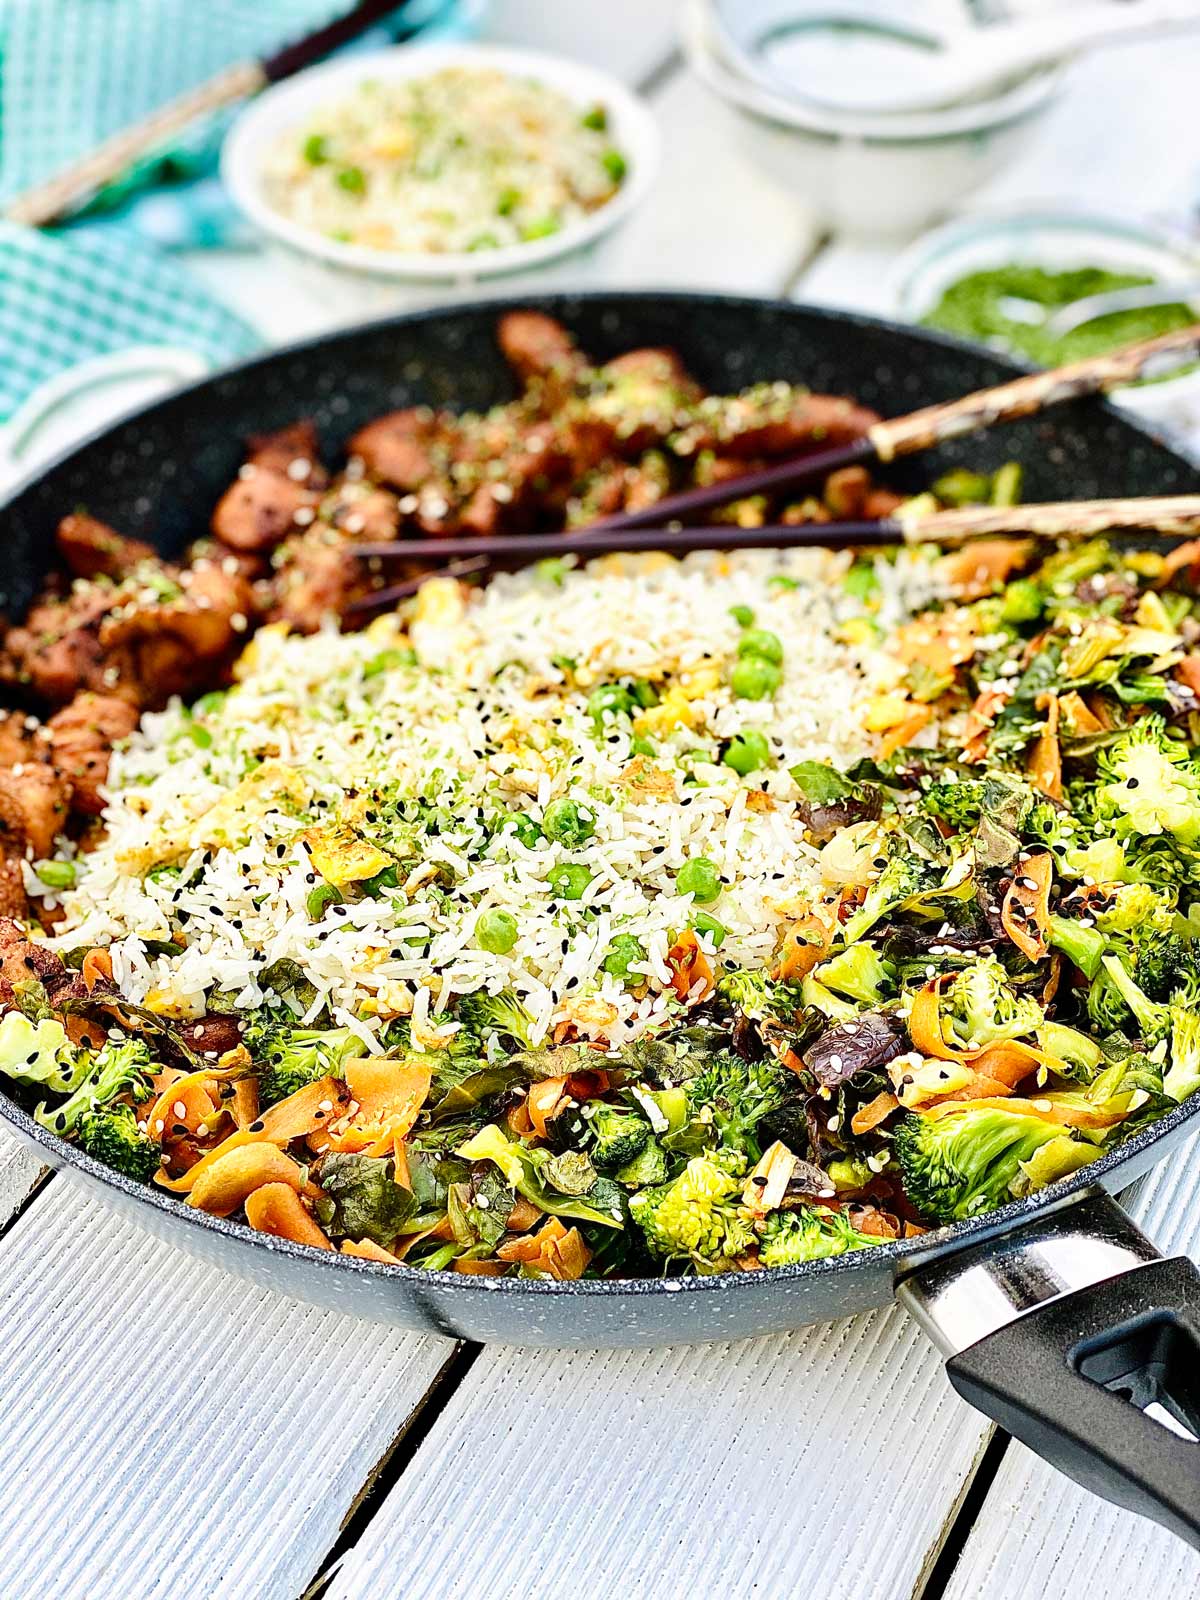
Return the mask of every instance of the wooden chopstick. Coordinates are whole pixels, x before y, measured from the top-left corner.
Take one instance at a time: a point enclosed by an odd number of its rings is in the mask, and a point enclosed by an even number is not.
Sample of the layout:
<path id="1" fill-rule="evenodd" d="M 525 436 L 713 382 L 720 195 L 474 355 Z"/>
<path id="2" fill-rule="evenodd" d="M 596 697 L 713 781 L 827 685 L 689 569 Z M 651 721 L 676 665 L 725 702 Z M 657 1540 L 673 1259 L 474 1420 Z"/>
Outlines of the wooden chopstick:
<path id="1" fill-rule="evenodd" d="M 1106 392 L 1144 377 L 1157 376 L 1200 357 L 1200 327 L 1200 323 L 1128 345 L 1106 354 L 1021 378 L 873 425 L 864 437 L 845 446 L 805 454 L 717 484 L 681 492 L 636 511 L 618 513 L 590 525 L 596 528 L 636 528 L 683 521 L 745 497 L 775 493 L 810 483 L 846 466 L 889 462 L 900 457 L 1075 398 Z"/>
<path id="2" fill-rule="evenodd" d="M 861 548 L 929 544 L 953 548 L 980 538 L 1086 539 L 1114 531 L 1142 532 L 1173 539 L 1200 535 L 1200 496 L 1192 495 L 1056 502 L 1005 507 L 976 507 L 943 511 L 901 510 L 895 517 L 873 521 L 767 525 L 749 528 L 727 525 L 692 527 L 617 529 L 596 525 L 570 532 L 366 542 L 346 547 L 364 560 L 428 560 L 442 563 L 467 560 L 473 571 L 524 560 L 659 551 L 680 555 L 701 550 L 820 548 Z M 375 608 L 413 594 L 430 573 L 381 589 L 347 607 L 352 612 Z M 467 575 L 449 568 L 447 575 Z"/>
<path id="3" fill-rule="evenodd" d="M 34 227 L 48 225 L 78 207 L 108 183 L 115 181 L 138 159 L 163 145 L 200 117 L 248 97 L 310 65 L 356 37 L 390 13 L 404 9 L 412 0 L 363 0 L 338 19 L 268 57 L 233 64 L 101 143 L 97 148 L 50 179 L 21 193 L 4 209 L 6 219 Z"/>

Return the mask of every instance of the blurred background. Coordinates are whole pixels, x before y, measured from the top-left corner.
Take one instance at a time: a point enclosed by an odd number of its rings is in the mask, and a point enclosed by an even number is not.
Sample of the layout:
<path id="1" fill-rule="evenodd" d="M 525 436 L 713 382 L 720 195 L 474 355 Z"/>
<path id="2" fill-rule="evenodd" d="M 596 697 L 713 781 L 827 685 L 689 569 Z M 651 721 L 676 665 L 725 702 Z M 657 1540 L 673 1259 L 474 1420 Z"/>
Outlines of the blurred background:
<path id="1" fill-rule="evenodd" d="M 418 0 L 373 8 L 350 43 L 281 60 L 277 52 L 354 9 L 346 0 L 0 0 L 0 476 L 11 479 L 130 403 L 257 349 L 370 317 L 491 294 L 527 296 L 559 288 L 675 286 L 796 298 L 936 325 L 1045 365 L 1191 320 L 1200 302 L 1200 0 L 555 0 Z M 1200 440 L 1200 374 L 1126 390 L 1124 401 L 1165 429 Z M 144 119 L 187 92 L 199 97 L 181 125 L 143 131 Z M 494 142 L 521 140 L 522 181 L 500 184 Z M 534 87 L 535 101 L 498 98 L 476 74 Z M 49 180 L 107 150 L 109 158 L 58 190 Z M 459 103 L 445 97 L 445 73 L 467 73 Z"/>

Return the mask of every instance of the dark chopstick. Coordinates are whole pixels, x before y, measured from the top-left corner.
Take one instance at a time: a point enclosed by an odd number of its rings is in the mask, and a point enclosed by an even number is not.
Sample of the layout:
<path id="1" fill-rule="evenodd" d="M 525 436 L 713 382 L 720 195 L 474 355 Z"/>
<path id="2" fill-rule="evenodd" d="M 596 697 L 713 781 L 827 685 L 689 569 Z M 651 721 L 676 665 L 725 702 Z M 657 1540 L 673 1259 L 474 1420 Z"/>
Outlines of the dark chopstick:
<path id="1" fill-rule="evenodd" d="M 1200 323 L 1056 369 L 1030 374 L 997 386 L 873 425 L 865 436 L 846 445 L 797 456 L 752 473 L 674 495 L 637 511 L 619 513 L 592 524 L 595 528 L 637 528 L 684 520 L 745 497 L 799 487 L 848 466 L 884 463 L 985 428 L 997 422 L 1011 420 L 1075 398 L 1108 391 L 1147 376 L 1159 376 L 1200 356 L 1200 327 Z"/>
<path id="2" fill-rule="evenodd" d="M 242 100 L 318 61 L 392 13 L 406 9 L 413 0 L 362 0 L 342 16 L 263 59 L 235 62 L 102 142 L 93 150 L 52 177 L 18 194 L 2 212 L 8 220 L 36 227 L 48 225 L 78 207 L 107 184 L 116 180 L 138 159 L 163 145 L 200 117 Z"/>
<path id="3" fill-rule="evenodd" d="M 1181 538 L 1200 534 L 1200 498 L 1200 494 L 988 507 L 929 512 L 916 509 L 883 520 L 772 525 L 746 528 L 732 525 L 625 529 L 593 525 L 573 532 L 420 539 L 350 545 L 346 548 L 365 560 L 406 559 L 451 563 L 437 574 L 429 573 L 380 590 L 348 606 L 349 612 L 370 609 L 412 595 L 430 575 L 465 576 L 496 564 L 577 556 L 587 559 L 607 554 L 658 551 L 681 555 L 692 551 L 809 548 L 862 548 L 928 544 L 949 548 L 982 538 L 1086 539 L 1114 531 L 1136 531 L 1168 538 Z"/>

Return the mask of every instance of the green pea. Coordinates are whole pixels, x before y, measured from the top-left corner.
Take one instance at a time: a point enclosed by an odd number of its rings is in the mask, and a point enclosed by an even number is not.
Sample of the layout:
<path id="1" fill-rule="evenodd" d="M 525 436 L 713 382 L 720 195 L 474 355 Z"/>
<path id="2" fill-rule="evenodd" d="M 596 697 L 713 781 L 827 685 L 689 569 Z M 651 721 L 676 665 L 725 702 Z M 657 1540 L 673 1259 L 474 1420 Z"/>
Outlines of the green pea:
<path id="1" fill-rule="evenodd" d="M 627 163 L 622 153 L 614 148 L 609 148 L 602 153 L 601 160 L 606 172 L 614 183 L 620 183 L 627 173 Z"/>
<path id="2" fill-rule="evenodd" d="M 475 932 L 477 942 L 482 949 L 490 953 L 507 954 L 513 949 L 517 941 L 519 929 L 515 917 L 503 910 L 493 909 L 482 913 L 476 921 Z"/>
<path id="3" fill-rule="evenodd" d="M 398 886 L 398 870 L 394 865 L 383 869 L 372 877 L 362 882 L 360 886 L 364 894 L 374 898 L 379 898 L 384 889 Z"/>
<path id="4" fill-rule="evenodd" d="M 744 729 L 732 738 L 722 758 L 723 764 L 731 768 L 740 775 L 744 776 L 766 765 L 769 759 L 770 749 L 767 738 L 756 729 Z"/>
<path id="5" fill-rule="evenodd" d="M 564 863 L 555 867 L 548 876 L 547 883 L 552 893 L 560 900 L 575 901 L 581 899 L 593 876 L 590 869 L 580 864 Z"/>
<path id="6" fill-rule="evenodd" d="M 469 242 L 467 248 L 471 252 L 498 248 L 501 243 L 494 233 L 486 231 L 474 236 Z"/>
<path id="7" fill-rule="evenodd" d="M 497 199 L 496 210 L 499 216 L 508 216 L 516 209 L 521 199 L 520 189 L 510 186 L 502 189 Z"/>
<path id="8" fill-rule="evenodd" d="M 328 141 L 326 135 L 315 133 L 308 136 L 303 143 L 303 153 L 305 160 L 314 165 L 324 163 L 328 158 Z"/>
<path id="9" fill-rule="evenodd" d="M 760 657 L 777 665 L 783 663 L 783 644 L 775 633 L 762 629 L 749 629 L 742 636 L 738 644 L 738 657 Z"/>
<path id="10" fill-rule="evenodd" d="M 761 656 L 751 655 L 740 659 L 731 674 L 730 686 L 735 697 L 751 700 L 762 700 L 770 697 L 779 686 L 782 679 L 782 669 L 775 663 Z"/>
<path id="11" fill-rule="evenodd" d="M 509 821 L 512 825 L 512 830 L 523 845 L 528 849 L 536 849 L 544 836 L 540 827 L 532 817 L 525 813 L 515 813 L 510 815 Z"/>
<path id="12" fill-rule="evenodd" d="M 729 608 L 729 614 L 742 628 L 749 628 L 753 625 L 755 618 L 755 613 L 752 608 L 746 605 L 739 604 Z"/>
<path id="13" fill-rule="evenodd" d="M 708 935 L 711 939 L 715 949 L 719 949 L 727 936 L 727 930 L 723 924 L 709 914 L 703 911 L 697 911 L 692 919 L 692 927 L 695 932 Z"/>
<path id="14" fill-rule="evenodd" d="M 569 847 L 577 847 L 594 834 L 594 823 L 573 800 L 564 797 L 552 801 L 545 809 L 542 827 L 547 837 Z"/>
<path id="15" fill-rule="evenodd" d="M 656 756 L 657 752 L 655 744 L 649 739 L 641 735 L 635 735 L 631 740 L 630 748 L 632 754 L 652 758 Z"/>
<path id="16" fill-rule="evenodd" d="M 880 587 L 874 563 L 860 560 L 854 563 L 844 577 L 843 586 L 846 592 L 853 597 L 864 602 L 878 593 Z"/>
<path id="17" fill-rule="evenodd" d="M 630 968 L 633 963 L 644 960 L 646 952 L 640 941 L 633 935 L 625 933 L 614 936 L 603 963 L 604 971 L 623 980 L 628 980 L 632 976 L 635 982 L 640 980 L 641 974 L 630 974 Z"/>
<path id="18" fill-rule="evenodd" d="M 337 174 L 336 181 L 339 187 L 349 193 L 360 196 L 366 193 L 366 178 L 361 168 L 354 166 L 349 166 L 340 170 Z"/>
<path id="19" fill-rule="evenodd" d="M 642 709 L 649 709 L 659 704 L 660 697 L 655 687 L 648 679 L 635 679 L 629 689 L 634 703 Z"/>
<path id="20" fill-rule="evenodd" d="M 36 864 L 35 869 L 37 876 L 49 889 L 64 889 L 72 887 L 76 880 L 76 864 L 71 861 L 45 860 Z"/>
<path id="21" fill-rule="evenodd" d="M 619 683 L 607 683 L 599 685 L 590 692 L 587 703 L 588 711 L 598 725 L 602 723 L 606 714 L 618 715 L 628 713 L 631 709 L 633 703 L 629 690 Z"/>
<path id="22" fill-rule="evenodd" d="M 606 109 L 602 104 L 597 104 L 584 113 L 580 119 L 581 126 L 594 131 L 605 131 L 608 124 L 608 118 Z"/>
<path id="23" fill-rule="evenodd" d="M 706 904 L 716 900 L 722 892 L 720 876 L 715 865 L 708 858 L 697 857 L 688 861 L 680 870 L 676 879 L 676 887 L 681 894 L 691 894 L 697 903 Z"/>
<path id="24" fill-rule="evenodd" d="M 320 883 L 311 890 L 306 899 L 306 910 L 311 920 L 318 921 L 322 919 L 327 906 L 343 903 L 343 896 L 336 886 L 328 883 Z"/>

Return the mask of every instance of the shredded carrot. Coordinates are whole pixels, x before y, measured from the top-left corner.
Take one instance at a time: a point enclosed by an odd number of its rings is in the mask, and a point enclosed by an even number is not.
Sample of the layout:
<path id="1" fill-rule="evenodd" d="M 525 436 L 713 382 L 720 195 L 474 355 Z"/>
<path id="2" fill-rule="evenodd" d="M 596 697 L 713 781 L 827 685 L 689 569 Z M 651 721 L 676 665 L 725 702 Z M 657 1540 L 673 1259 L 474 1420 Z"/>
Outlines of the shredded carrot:
<path id="1" fill-rule="evenodd" d="M 1081 735 L 1091 735 L 1104 731 L 1105 725 L 1095 713 L 1078 691 L 1072 690 L 1059 697 L 1059 712 L 1074 733 Z"/>
<path id="2" fill-rule="evenodd" d="M 272 1106 L 257 1121 L 231 1134 L 179 1178 L 171 1179 L 162 1174 L 156 1175 L 155 1182 L 175 1193 L 188 1193 L 202 1176 L 225 1155 L 243 1146 L 263 1142 L 282 1146 L 324 1128 L 325 1124 L 345 1109 L 347 1101 L 346 1086 L 338 1079 L 331 1076 L 318 1080 Z M 168 1099 L 175 1090 L 170 1088 L 162 1098 Z"/>
<path id="3" fill-rule="evenodd" d="M 495 1252 L 499 1262 L 524 1262 L 545 1271 L 558 1280 L 563 1281 L 580 1278 L 592 1256 L 577 1228 L 567 1229 L 557 1218 L 549 1218 L 536 1234 L 504 1242 Z"/>
<path id="4" fill-rule="evenodd" d="M 915 704 L 911 712 L 899 723 L 882 736 L 878 753 L 881 760 L 887 759 L 897 751 L 907 746 L 911 741 L 931 720 L 933 713 L 929 705 Z"/>
<path id="5" fill-rule="evenodd" d="M 1033 541 L 1005 538 L 976 539 L 943 557 L 936 563 L 939 577 L 953 586 L 963 599 L 976 599 L 991 593 L 996 586 L 1005 583 L 1012 572 L 1025 564 L 1034 547 Z"/>
<path id="6" fill-rule="evenodd" d="M 1051 799 L 1058 801 L 1063 797 L 1061 751 L 1058 738 L 1058 700 L 1056 694 L 1048 693 L 1038 698 L 1038 708 L 1046 710 L 1046 724 L 1031 748 L 1027 763 L 1027 772 L 1032 784 Z"/>
<path id="7" fill-rule="evenodd" d="M 561 1111 L 566 1096 L 567 1074 L 545 1079 L 532 1085 L 528 1092 L 526 1103 L 530 1120 L 534 1129 L 542 1139 L 548 1138 L 548 1123 Z"/>
<path id="8" fill-rule="evenodd" d="M 89 995 L 98 981 L 102 980 L 111 983 L 113 979 L 113 972 L 111 956 L 108 950 L 101 948 L 93 948 L 88 951 L 83 960 L 80 973 Z"/>
<path id="9" fill-rule="evenodd" d="M 235 1083 L 234 1092 L 229 1102 L 229 1109 L 238 1128 L 245 1129 L 258 1118 L 259 1102 L 258 1083 L 256 1078 L 244 1078 Z"/>
<path id="10" fill-rule="evenodd" d="M 1200 694 L 1200 655 L 1186 655 L 1174 668 L 1177 679 L 1198 694 Z"/>
<path id="11" fill-rule="evenodd" d="M 518 1233 L 527 1231 L 541 1219 L 543 1214 L 533 1203 L 524 1197 L 518 1196 L 506 1220 L 507 1231 Z"/>
<path id="12" fill-rule="evenodd" d="M 293 1188 L 282 1182 L 270 1182 L 256 1189 L 246 1197 L 244 1208 L 248 1224 L 257 1231 L 327 1251 L 333 1248 L 328 1238 L 310 1214 Z"/>
<path id="13" fill-rule="evenodd" d="M 792 924 L 785 936 L 775 974 L 780 980 L 790 982 L 807 976 L 824 958 L 830 946 L 830 931 L 816 914 L 809 913 Z"/>
<path id="14" fill-rule="evenodd" d="M 340 1247 L 341 1253 L 347 1255 L 383 1264 L 396 1265 L 402 1264 L 400 1258 L 377 1244 L 373 1240 L 365 1239 L 358 1241 L 343 1241 Z"/>
<path id="15" fill-rule="evenodd" d="M 851 1130 L 857 1137 L 871 1131 L 880 1124 L 899 1106 L 899 1102 L 894 1094 L 885 1090 L 876 1095 L 873 1099 L 855 1112 L 851 1120 Z"/>
<path id="16" fill-rule="evenodd" d="M 255 1189 L 277 1182 L 315 1196 L 319 1191 L 305 1179 L 303 1169 L 276 1145 L 260 1140 L 230 1150 L 209 1166 L 195 1179 L 187 1198 L 188 1205 L 219 1216 L 229 1216 L 241 1206 Z"/>
<path id="17" fill-rule="evenodd" d="M 1186 568 L 1200 568 L 1200 540 L 1189 540 L 1176 546 L 1164 556 L 1160 573 L 1157 582 L 1157 587 L 1165 587 L 1177 573 Z"/>
<path id="18" fill-rule="evenodd" d="M 456 1259 L 452 1264 L 453 1270 L 464 1275 L 491 1276 L 501 1276 L 508 1270 L 505 1262 L 488 1259 Z"/>
<path id="19" fill-rule="evenodd" d="M 1049 930 L 1049 895 L 1053 871 L 1052 857 L 1049 852 L 1041 852 L 1016 863 L 1016 872 L 1005 895 L 1001 915 L 1002 926 L 1014 944 L 1032 963 L 1040 960 L 1047 954 Z"/>
<path id="20" fill-rule="evenodd" d="M 407 1136 L 418 1116 L 428 1094 L 432 1078 L 432 1067 L 380 1057 L 372 1057 L 345 1063 L 343 1073 L 355 1110 L 346 1112 L 322 1134 L 323 1146 L 339 1151 L 381 1155 L 391 1153 L 396 1138 Z"/>
<path id="21" fill-rule="evenodd" d="M 667 963 L 672 972 L 671 986 L 683 1003 L 699 1003 L 708 997 L 715 987 L 711 964 L 700 947 L 695 932 L 689 929 L 682 933 L 667 954 Z"/>

